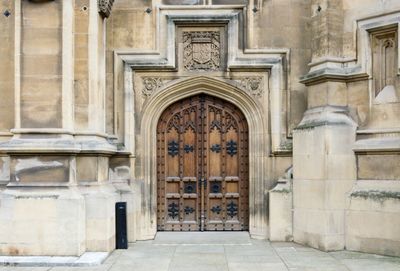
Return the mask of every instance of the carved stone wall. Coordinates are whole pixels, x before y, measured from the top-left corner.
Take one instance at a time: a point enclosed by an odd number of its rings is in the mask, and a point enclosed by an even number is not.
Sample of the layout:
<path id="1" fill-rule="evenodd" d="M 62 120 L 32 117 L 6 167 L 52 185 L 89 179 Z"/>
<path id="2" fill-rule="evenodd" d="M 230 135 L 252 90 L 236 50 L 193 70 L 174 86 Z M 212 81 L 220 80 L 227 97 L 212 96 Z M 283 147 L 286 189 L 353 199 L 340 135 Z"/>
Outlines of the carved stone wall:
<path id="1" fill-rule="evenodd" d="M 185 70 L 192 71 L 213 71 L 221 69 L 221 50 L 220 33 L 216 31 L 198 31 L 188 32 L 184 31 L 183 34 L 183 61 Z"/>

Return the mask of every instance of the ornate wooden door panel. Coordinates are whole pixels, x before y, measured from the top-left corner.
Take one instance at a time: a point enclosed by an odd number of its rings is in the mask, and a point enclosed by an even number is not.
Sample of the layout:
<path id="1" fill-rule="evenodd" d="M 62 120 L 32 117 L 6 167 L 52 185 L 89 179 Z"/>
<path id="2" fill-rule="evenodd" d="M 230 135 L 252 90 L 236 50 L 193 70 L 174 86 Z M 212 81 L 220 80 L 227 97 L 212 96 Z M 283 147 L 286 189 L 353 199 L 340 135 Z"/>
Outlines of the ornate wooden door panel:
<path id="1" fill-rule="evenodd" d="M 248 132 L 247 123 L 242 113 L 235 106 L 216 98 L 204 95 L 199 95 L 181 101 L 170 106 L 162 115 L 158 124 L 157 132 L 158 178 L 157 186 L 158 198 L 158 230 L 186 231 L 209 230 L 248 230 Z"/>
<path id="2" fill-rule="evenodd" d="M 205 121 L 204 134 L 206 138 L 204 141 L 205 155 L 203 156 L 204 162 L 204 172 L 208 182 L 205 195 L 206 205 L 206 217 L 205 230 L 244 230 L 248 228 L 247 222 L 248 218 L 248 138 L 247 123 L 243 115 L 237 108 L 230 104 L 213 98 L 207 98 L 204 104 L 205 114 Z"/>

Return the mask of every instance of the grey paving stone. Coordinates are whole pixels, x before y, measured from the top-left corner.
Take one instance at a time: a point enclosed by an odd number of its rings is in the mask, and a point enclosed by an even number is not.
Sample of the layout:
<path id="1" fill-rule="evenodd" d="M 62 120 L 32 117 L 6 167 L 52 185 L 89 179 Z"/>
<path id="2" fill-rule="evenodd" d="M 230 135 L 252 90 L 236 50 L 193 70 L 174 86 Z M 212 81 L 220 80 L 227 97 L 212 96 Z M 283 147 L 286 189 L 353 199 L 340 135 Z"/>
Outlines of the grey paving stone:
<path id="1" fill-rule="evenodd" d="M 286 271 L 289 269 L 282 263 L 228 263 L 228 265 L 229 271 L 248 271 L 252 270 L 257 271 Z"/>
<path id="2" fill-rule="evenodd" d="M 381 270 L 388 271 L 400 271 L 400 263 L 396 261 L 379 260 L 375 259 L 347 259 L 342 261 L 344 265 L 346 265 L 350 271 L 383 271 Z"/>
<path id="3" fill-rule="evenodd" d="M 182 246 L 178 246 L 175 251 L 175 254 L 183 254 L 198 253 L 200 254 L 205 253 L 210 254 L 208 253 L 224 254 L 225 252 L 224 246 L 222 245 L 180 245 Z"/>
<path id="4" fill-rule="evenodd" d="M 224 254 L 208 254 L 204 253 L 200 255 L 196 254 L 176 255 L 175 254 L 172 260 L 171 265 L 185 265 L 189 267 L 192 266 L 205 264 L 216 265 L 222 265 L 226 264 L 226 258 Z"/>
<path id="5" fill-rule="evenodd" d="M 225 246 L 225 251 L 227 255 L 261 255 L 276 254 L 273 250 L 266 247 L 258 248 L 260 247 L 248 246 Z"/>
<path id="6" fill-rule="evenodd" d="M 236 262 L 243 263 L 282 263 L 282 260 L 276 255 L 226 255 L 227 261 L 230 263 L 238 263 Z"/>
<path id="7" fill-rule="evenodd" d="M 399 262 L 400 264 L 400 258 L 396 257 L 384 256 L 383 255 L 371 254 L 357 252 L 351 251 L 338 251 L 334 252 L 329 252 L 329 254 L 337 259 L 341 260 L 342 259 L 367 259 L 371 260 L 372 259 L 388 261 L 393 262 Z"/>
<path id="8" fill-rule="evenodd" d="M 86 267 L 22 267 L 0 266 L 0 271 L 139 271 L 400 271 L 400 258 L 346 251 L 333 252 L 327 253 L 293 243 L 284 242 L 272 243 L 261 240 L 252 240 L 247 233 L 210 233 L 169 233 L 159 234 L 155 240 L 138 242 L 130 245 L 129 249 L 115 251 L 106 259 L 102 265 Z M 239 240 L 234 240 L 236 235 Z"/>
<path id="9" fill-rule="evenodd" d="M 149 260 L 145 261 L 144 260 L 140 261 L 134 261 L 127 263 L 121 263 L 117 262 L 113 265 L 111 266 L 110 271 L 119 271 L 136 270 L 140 271 L 144 270 L 151 271 L 163 271 L 161 270 L 167 271 L 169 267 L 170 263 L 170 261 L 161 261 Z"/>
<path id="10" fill-rule="evenodd" d="M 206 232 L 208 233 L 200 232 L 158 232 L 155 239 L 152 244 L 251 244 L 248 232 Z"/>
<path id="11" fill-rule="evenodd" d="M 190 267 L 184 266 L 175 265 L 171 265 L 168 271 L 229 271 L 228 266 L 226 265 L 216 265 L 204 264 L 202 265 L 198 265 Z"/>

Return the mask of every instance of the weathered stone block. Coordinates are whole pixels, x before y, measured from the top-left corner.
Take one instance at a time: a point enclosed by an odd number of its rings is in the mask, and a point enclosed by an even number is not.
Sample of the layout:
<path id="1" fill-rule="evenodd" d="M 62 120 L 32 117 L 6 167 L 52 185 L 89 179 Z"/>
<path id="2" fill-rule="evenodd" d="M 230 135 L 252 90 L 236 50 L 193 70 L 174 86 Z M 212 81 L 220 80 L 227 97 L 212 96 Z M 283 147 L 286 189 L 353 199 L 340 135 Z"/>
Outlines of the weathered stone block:
<path id="1" fill-rule="evenodd" d="M 326 105 L 345 106 L 347 105 L 347 88 L 345 82 L 326 82 L 316 85 L 312 85 L 308 87 L 308 108 L 312 108 L 314 107 Z"/>
<path id="2" fill-rule="evenodd" d="M 62 40 L 61 39 L 62 35 L 61 28 L 34 28 L 23 32 L 22 39 L 23 40 L 21 49 L 23 54 L 30 55 L 57 55 L 61 53 Z"/>
<path id="3" fill-rule="evenodd" d="M 110 180 L 128 180 L 131 178 L 130 159 L 127 157 L 116 157 L 110 159 Z"/>
<path id="4" fill-rule="evenodd" d="M 26 102 L 25 101 L 21 102 L 21 126 L 25 128 L 60 128 L 62 125 L 62 114 L 61 110 L 62 108 L 60 102 L 62 101 L 58 101 L 55 103 L 50 102 L 43 99 L 42 101 Z"/>
<path id="5" fill-rule="evenodd" d="M 306 209 L 297 208 L 294 210 L 293 225 L 293 229 L 294 241 L 299 243 L 308 245 L 312 247 L 326 251 L 340 250 L 344 248 L 344 210 L 340 210 L 332 211 L 328 210 Z"/>
<path id="6" fill-rule="evenodd" d="M 86 247 L 88 251 L 107 251 L 109 252 L 115 249 L 115 203 L 118 199 L 118 195 L 112 185 L 108 184 L 104 185 L 86 186 L 79 186 L 80 191 L 84 197 L 85 201 L 86 219 Z"/>
<path id="7" fill-rule="evenodd" d="M 96 156 L 77 156 L 77 178 L 78 182 L 100 182 L 108 180 L 108 157 Z"/>
<path id="8" fill-rule="evenodd" d="M 400 256 L 400 226 L 400 211 L 394 212 L 387 212 L 382 209 L 374 210 L 365 210 L 366 206 L 360 210 L 361 204 L 370 205 L 370 201 L 376 201 L 376 199 L 370 198 L 356 198 L 352 197 L 350 207 L 346 214 L 346 249 L 360 251 L 370 253 L 380 254 L 396 256 Z M 382 199 L 380 202 L 381 205 L 393 205 L 398 207 L 391 207 L 398 209 L 400 205 L 400 198 L 398 199 Z M 352 202 L 357 202 L 356 204 Z"/>
<path id="9" fill-rule="evenodd" d="M 292 190 L 290 186 L 290 182 L 288 181 L 285 183 L 278 183 L 274 189 L 270 190 L 269 195 L 269 214 L 270 232 L 269 239 L 272 241 L 292 241 L 293 237 L 292 226 L 293 228 L 292 213 Z"/>
<path id="10" fill-rule="evenodd" d="M 400 154 L 396 153 L 391 154 L 371 154 L 363 155 L 361 154 L 357 156 L 357 169 L 358 179 L 373 180 L 400 180 Z"/>
<path id="11" fill-rule="evenodd" d="M 10 157 L 8 156 L 0 156 L 0 182 L 9 182 L 10 180 Z"/>
<path id="12" fill-rule="evenodd" d="M 399 128 L 400 126 L 400 120 L 398 116 L 400 115 L 400 103 L 383 103 L 381 104 L 373 104 L 371 108 L 371 112 L 369 121 L 366 127 L 373 129 L 386 129 L 394 127 Z"/>
<path id="13" fill-rule="evenodd" d="M 2 241 L 0 245 L 0 254 L 17 256 L 44 255 L 79 256 L 85 252 L 85 206 L 83 197 L 74 189 L 52 189 L 52 190 L 36 188 L 31 190 L 13 189 L 7 189 L 0 194 L 0 222 L 0 238 Z"/>
<path id="14" fill-rule="evenodd" d="M 17 156 L 11 155 L 11 182 L 22 183 L 68 183 L 70 180 L 70 174 L 71 158 L 67 156 Z"/>
<path id="15" fill-rule="evenodd" d="M 22 12 L 24 16 L 23 26 L 27 28 L 42 28 L 44 25 L 47 28 L 60 28 L 62 25 L 62 1 L 56 0 L 58 1 L 48 1 L 44 3 L 39 4 L 33 3 L 29 1 L 21 1 L 22 5 Z"/>

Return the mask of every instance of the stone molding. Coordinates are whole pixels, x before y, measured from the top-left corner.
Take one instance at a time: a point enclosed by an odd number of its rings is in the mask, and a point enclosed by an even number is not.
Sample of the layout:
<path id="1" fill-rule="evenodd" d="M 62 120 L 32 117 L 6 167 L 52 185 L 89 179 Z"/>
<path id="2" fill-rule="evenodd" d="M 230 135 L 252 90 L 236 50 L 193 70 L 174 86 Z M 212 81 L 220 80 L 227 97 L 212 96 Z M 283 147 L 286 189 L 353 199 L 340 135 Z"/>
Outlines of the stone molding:
<path id="1" fill-rule="evenodd" d="M 235 77 L 231 79 L 226 80 L 233 83 L 231 84 L 243 90 L 249 94 L 253 96 L 258 98 L 262 97 L 265 91 L 265 82 L 264 84 L 265 77 L 262 75 L 258 76 L 249 76 Z M 169 78 L 146 76 L 141 77 L 142 90 L 142 94 L 147 97 L 151 96 L 156 92 L 164 87 L 172 81 L 179 80 L 178 78 Z"/>
<path id="2" fill-rule="evenodd" d="M 351 71 L 347 71 L 343 69 L 337 68 L 322 68 L 324 69 L 317 70 L 309 73 L 305 75 L 300 78 L 300 82 L 307 86 L 314 85 L 330 81 L 341 82 L 352 82 L 366 80 L 370 77 L 367 73 L 351 73 Z"/>
<path id="3" fill-rule="evenodd" d="M 244 69 L 256 69 L 264 72 L 268 71 L 269 77 L 268 85 L 269 89 L 271 114 L 280 117 L 271 119 L 271 154 L 283 152 L 280 147 L 289 135 L 287 121 L 280 112 L 289 111 L 287 100 L 283 98 L 291 96 L 282 94 L 289 91 L 289 70 L 287 66 L 290 61 L 290 49 L 285 48 L 273 49 L 260 48 L 256 49 L 247 48 L 247 21 L 243 19 L 246 9 L 241 7 L 227 5 L 208 9 L 202 6 L 185 9 L 174 7 L 157 7 L 154 11 L 156 17 L 157 27 L 155 50 L 151 51 L 138 49 L 133 50 L 114 50 L 114 67 L 121 67 L 125 75 L 124 87 L 130 88 L 134 84 L 131 80 L 133 71 L 153 70 L 164 71 L 178 71 L 178 65 L 176 55 L 177 26 L 187 23 L 191 25 L 226 25 L 227 41 L 226 52 L 227 58 L 226 71 L 236 71 Z M 240 88 L 248 90 L 258 97 L 262 88 L 251 89 L 249 80 L 245 80 L 244 85 L 240 84 Z M 127 137 L 125 142 L 128 147 L 133 145 Z M 114 82 L 118 81 L 118 70 L 114 74 Z M 144 93 L 152 92 L 151 88 L 150 90 Z M 132 125 L 125 122 L 128 126 Z"/>
<path id="4" fill-rule="evenodd" d="M 77 154 L 90 153 L 97 154 L 110 155 L 117 152 L 117 148 L 108 141 L 108 135 L 100 133 L 84 133 L 74 132 L 70 130 L 54 128 L 40 129 L 27 128 L 23 129 L 12 129 L 11 132 L 13 136 L 9 141 L 1 142 L 0 145 L 0 153 L 13 154 L 18 154 L 22 153 L 29 154 L 52 154 L 56 153 Z M 36 135 L 42 135 L 43 139 L 36 139 Z M 58 136 L 55 138 L 51 136 L 56 135 Z"/>
<path id="5" fill-rule="evenodd" d="M 243 15 L 243 10 L 231 9 L 227 6 L 223 8 L 214 8 L 210 11 L 201 6 L 187 10 L 183 10 L 179 9 L 175 10 L 158 8 L 157 13 L 157 22 L 158 22 L 156 38 L 156 48 L 154 51 L 132 50 L 116 50 L 115 55 L 135 70 L 154 69 L 173 70 L 177 68 L 176 57 L 176 25 L 188 22 L 199 25 L 204 24 L 224 24 L 227 26 L 228 40 L 229 45 L 227 49 L 228 60 L 227 67 L 228 70 L 234 69 L 247 68 L 272 69 L 277 72 L 279 72 L 278 76 L 283 82 L 287 82 L 287 76 L 283 71 L 286 62 L 290 57 L 290 50 L 286 48 L 276 49 L 250 49 L 246 47 L 246 37 L 244 36 L 246 31 L 241 31 L 247 26 L 239 20 Z M 164 20 L 167 21 L 163 25 Z"/>
<path id="6" fill-rule="evenodd" d="M 159 117 L 166 108 L 174 102 L 196 94 L 204 93 L 229 101 L 240 109 L 246 117 L 249 127 L 249 157 L 251 165 L 249 169 L 250 188 L 249 201 L 249 210 L 250 233 L 253 237 L 264 238 L 268 238 L 267 211 L 267 203 L 265 191 L 266 187 L 265 176 L 265 165 L 267 157 L 266 146 L 268 145 L 267 134 L 268 132 L 263 122 L 264 117 L 261 104 L 245 91 L 239 89 L 224 81 L 204 76 L 200 76 L 187 79 L 177 80 L 174 84 L 166 86 L 151 96 L 142 109 L 143 116 L 139 130 L 142 141 L 141 146 L 134 155 L 143 161 L 140 174 L 144 179 L 134 183 L 138 185 L 143 185 L 142 206 L 143 217 L 149 218 L 139 222 L 138 228 L 143 231 L 139 234 L 141 239 L 153 238 L 156 232 L 156 215 L 155 211 L 157 198 L 156 193 L 157 167 L 156 158 L 156 129 Z M 142 150 L 146 150 L 145 154 Z"/>
<path id="7" fill-rule="evenodd" d="M 371 153 L 383 153 L 396 152 L 394 153 L 400 152 L 400 136 L 398 133 L 397 136 L 382 136 L 377 138 L 373 138 L 357 140 L 353 148 L 353 150 L 356 154 Z"/>
<path id="8" fill-rule="evenodd" d="M 122 137 L 126 150 L 137 160 L 141 161 L 141 166 L 135 172 L 134 191 L 141 191 L 138 199 L 141 203 L 142 218 L 137 221 L 138 240 L 152 239 L 156 233 L 156 211 L 157 205 L 156 188 L 156 128 L 158 119 L 163 111 L 172 103 L 189 96 L 204 93 L 229 101 L 238 107 L 246 117 L 249 125 L 250 191 L 249 199 L 250 203 L 250 233 L 253 237 L 263 239 L 268 238 L 269 231 L 268 224 L 266 189 L 266 160 L 269 154 L 276 155 L 287 136 L 286 118 L 281 112 L 285 112 L 288 104 L 285 99 L 289 86 L 288 80 L 289 76 L 290 50 L 285 48 L 279 49 L 248 49 L 247 44 L 247 31 L 246 8 L 226 5 L 207 8 L 201 6 L 188 8 L 156 6 L 153 10 L 157 33 L 153 51 L 140 49 L 122 50 L 114 50 L 114 91 L 124 90 L 118 93 L 124 107 L 116 110 L 116 119 L 123 117 L 123 128 L 115 132 Z M 179 27 L 189 25 L 202 27 L 225 26 L 226 44 L 226 61 L 220 71 L 201 71 L 202 76 L 191 74 L 180 66 L 176 56 Z M 148 71 L 165 73 L 167 77 L 154 76 L 150 75 L 145 90 L 140 74 Z M 239 74 L 244 70 L 257 71 L 263 78 L 263 87 L 268 87 L 268 92 L 261 93 L 261 81 L 253 75 Z M 221 71 L 237 73 L 237 78 L 221 78 Z M 267 127 L 265 116 L 270 114 L 274 116 Z M 170 78 L 174 76 L 180 78 L 167 83 L 163 78 Z M 141 95 L 144 100 L 138 100 Z"/>
<path id="9" fill-rule="evenodd" d="M 329 105 L 325 106 L 321 106 L 312 108 L 307 110 L 304 114 L 303 118 L 299 124 L 294 130 L 297 131 L 311 129 L 321 126 L 336 125 L 345 125 L 354 127 L 358 127 L 356 123 L 350 116 L 349 108 L 345 106 L 336 106 Z"/>

